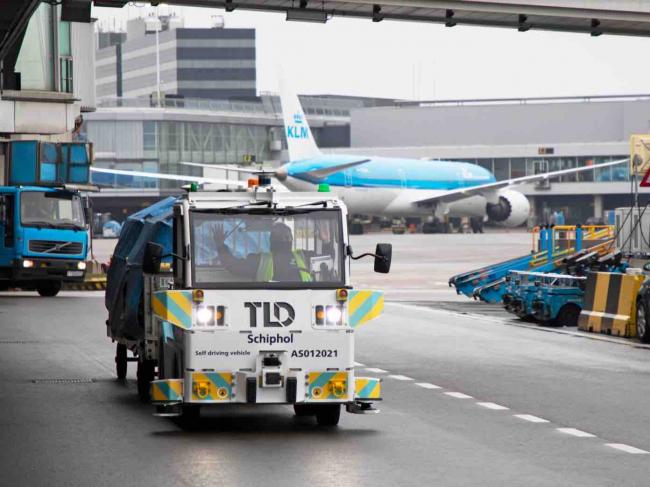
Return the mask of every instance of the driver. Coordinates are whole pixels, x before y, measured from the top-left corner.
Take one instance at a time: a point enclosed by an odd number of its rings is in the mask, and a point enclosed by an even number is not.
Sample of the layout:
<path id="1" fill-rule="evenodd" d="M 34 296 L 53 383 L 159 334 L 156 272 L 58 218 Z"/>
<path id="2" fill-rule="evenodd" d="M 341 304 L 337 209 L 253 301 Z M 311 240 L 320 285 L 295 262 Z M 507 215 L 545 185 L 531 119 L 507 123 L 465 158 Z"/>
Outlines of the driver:
<path id="1" fill-rule="evenodd" d="M 307 261 L 304 254 L 301 250 L 293 249 L 293 236 L 290 227 L 283 223 L 275 222 L 270 233 L 270 252 L 253 253 L 241 258 L 235 257 L 225 243 L 222 229 L 215 235 L 216 245 L 221 262 L 227 270 L 233 274 L 248 278 L 257 282 L 268 282 L 272 281 L 287 282 L 309 282 L 313 280 L 306 263 Z"/>

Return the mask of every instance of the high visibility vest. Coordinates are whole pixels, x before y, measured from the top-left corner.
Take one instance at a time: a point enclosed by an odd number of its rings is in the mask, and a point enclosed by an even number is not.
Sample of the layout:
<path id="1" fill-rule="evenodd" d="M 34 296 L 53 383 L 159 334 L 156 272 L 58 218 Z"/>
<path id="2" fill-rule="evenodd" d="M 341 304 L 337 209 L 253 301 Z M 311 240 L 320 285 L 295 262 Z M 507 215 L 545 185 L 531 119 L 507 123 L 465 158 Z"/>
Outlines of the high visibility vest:
<path id="1" fill-rule="evenodd" d="M 260 257 L 256 278 L 257 282 L 268 282 L 273 280 L 274 272 L 274 268 L 273 257 L 271 253 L 262 253 Z M 293 250 L 292 253 L 299 271 L 300 278 L 302 282 L 312 282 L 312 277 L 305 264 L 304 256 L 300 250 Z"/>

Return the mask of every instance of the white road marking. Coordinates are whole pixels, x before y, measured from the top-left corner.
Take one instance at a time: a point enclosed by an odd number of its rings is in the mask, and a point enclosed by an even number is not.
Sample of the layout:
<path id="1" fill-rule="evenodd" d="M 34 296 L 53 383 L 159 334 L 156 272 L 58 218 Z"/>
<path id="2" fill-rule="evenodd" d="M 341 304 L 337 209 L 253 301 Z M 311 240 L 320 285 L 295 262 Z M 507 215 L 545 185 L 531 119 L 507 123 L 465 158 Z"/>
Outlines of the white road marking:
<path id="1" fill-rule="evenodd" d="M 634 454 L 650 454 L 650 452 L 634 447 L 629 445 L 616 443 L 609 443 L 604 445 L 627 453 Z"/>
<path id="2" fill-rule="evenodd" d="M 509 408 L 495 403 L 489 402 L 478 402 L 477 405 L 478 405 L 485 408 L 493 410 L 509 410 Z"/>
<path id="3" fill-rule="evenodd" d="M 464 394 L 465 393 L 455 392 L 445 392 L 444 394 L 448 395 L 448 396 L 460 399 L 469 399 L 473 398 L 472 396 Z"/>
<path id="4" fill-rule="evenodd" d="M 428 383 L 416 383 L 414 384 L 425 389 L 441 389 L 441 387 L 434 384 Z"/>
<path id="5" fill-rule="evenodd" d="M 370 372 L 379 374 L 383 374 L 387 373 L 387 371 L 379 368 L 365 368 L 365 370 Z"/>
<path id="6" fill-rule="evenodd" d="M 364 364 L 357 362 L 353 362 L 353 365 L 356 367 L 364 367 Z"/>
<path id="7" fill-rule="evenodd" d="M 573 428 L 557 428 L 557 432 L 558 431 L 565 434 L 571 435 L 576 437 L 587 438 L 595 437 L 596 435 L 580 430 Z"/>
<path id="8" fill-rule="evenodd" d="M 545 419 L 537 417 L 532 415 L 526 414 L 519 414 L 517 415 L 513 415 L 516 417 L 523 420 L 535 423 L 548 423 L 549 421 Z"/>
<path id="9" fill-rule="evenodd" d="M 402 375 L 389 375 L 388 377 L 396 380 L 405 381 L 411 381 L 415 379 Z"/>

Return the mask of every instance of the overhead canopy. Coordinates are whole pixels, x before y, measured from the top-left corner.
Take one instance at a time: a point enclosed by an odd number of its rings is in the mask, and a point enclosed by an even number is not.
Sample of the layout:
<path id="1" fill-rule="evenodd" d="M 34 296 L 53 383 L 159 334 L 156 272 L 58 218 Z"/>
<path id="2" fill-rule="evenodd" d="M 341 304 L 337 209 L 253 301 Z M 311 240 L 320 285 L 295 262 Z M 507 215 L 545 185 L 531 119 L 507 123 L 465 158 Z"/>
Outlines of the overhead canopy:
<path id="1" fill-rule="evenodd" d="M 452 27 L 458 25 L 485 26 L 517 29 L 521 31 L 540 30 L 585 33 L 597 36 L 603 34 L 650 36 L 650 6 L 639 1 L 615 0 L 566 1 L 550 0 L 461 0 L 452 1 L 424 0 L 347 0 L 343 1 L 299 0 L 171 0 L 164 3 L 172 4 L 224 8 L 228 10 L 253 10 L 287 12 L 291 19 L 316 22 L 325 20 L 327 16 L 367 18 L 377 21 L 386 20 L 397 20 L 440 23 Z M 94 5 L 122 7 L 125 0 L 96 0 Z M 576 4 L 590 7 L 580 9 Z"/>

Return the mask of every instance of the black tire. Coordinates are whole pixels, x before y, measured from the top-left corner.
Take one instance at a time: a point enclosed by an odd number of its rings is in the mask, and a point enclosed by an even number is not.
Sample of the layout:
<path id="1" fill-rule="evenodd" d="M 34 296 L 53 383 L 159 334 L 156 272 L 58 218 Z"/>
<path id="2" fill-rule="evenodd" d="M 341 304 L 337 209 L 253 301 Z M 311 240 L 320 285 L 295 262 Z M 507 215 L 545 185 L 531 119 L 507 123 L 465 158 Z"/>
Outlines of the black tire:
<path id="1" fill-rule="evenodd" d="M 642 296 L 637 304 L 637 308 L 636 323 L 637 333 L 639 340 L 643 343 L 650 343 L 650 317 L 648 314 L 648 307 Z"/>
<path id="2" fill-rule="evenodd" d="M 155 377 L 155 362 L 151 360 L 138 360 L 137 377 L 137 383 L 138 395 L 143 402 L 150 402 L 150 383 Z"/>
<path id="3" fill-rule="evenodd" d="M 182 416 L 184 420 L 189 422 L 196 421 L 200 419 L 201 405 L 195 404 L 186 403 L 182 405 Z"/>
<path id="4" fill-rule="evenodd" d="M 563 326 L 572 327 L 577 326 L 579 317 L 581 311 L 580 307 L 574 304 L 565 304 L 560 310 L 554 322 L 555 326 Z"/>
<path id="5" fill-rule="evenodd" d="M 295 415 L 300 417 L 311 416 L 316 415 L 316 410 L 313 404 L 293 404 Z"/>
<path id="6" fill-rule="evenodd" d="M 123 380 L 126 378 L 127 370 L 127 350 L 126 345 L 118 343 L 116 347 L 116 353 L 115 358 L 117 379 Z"/>
<path id="7" fill-rule="evenodd" d="M 338 425 L 340 417 L 340 404 L 330 404 L 326 405 L 319 405 L 316 414 L 316 418 L 318 425 L 323 426 L 334 426 Z"/>
<path id="8" fill-rule="evenodd" d="M 39 295 L 43 297 L 53 297 L 57 295 L 61 289 L 62 285 L 61 281 L 43 281 L 38 284 L 36 289 Z"/>

